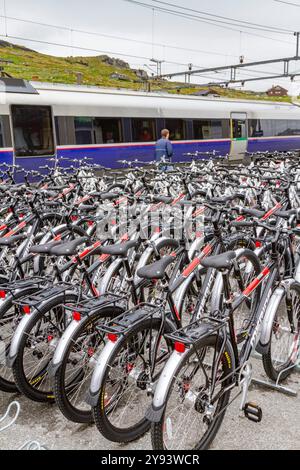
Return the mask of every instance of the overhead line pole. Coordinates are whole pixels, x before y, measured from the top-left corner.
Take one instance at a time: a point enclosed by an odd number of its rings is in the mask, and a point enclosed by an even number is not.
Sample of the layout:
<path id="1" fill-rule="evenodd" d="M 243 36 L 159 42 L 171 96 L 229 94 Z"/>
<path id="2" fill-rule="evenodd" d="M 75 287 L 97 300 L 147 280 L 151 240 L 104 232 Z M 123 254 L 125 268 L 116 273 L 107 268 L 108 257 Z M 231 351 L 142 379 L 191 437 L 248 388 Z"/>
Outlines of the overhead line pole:
<path id="1" fill-rule="evenodd" d="M 294 34 L 296 37 L 296 57 L 300 56 L 299 55 L 299 44 L 300 32 L 295 32 Z"/>
<path id="2" fill-rule="evenodd" d="M 291 62 L 300 60 L 300 32 L 295 32 L 294 35 L 296 38 L 296 55 L 292 57 L 287 57 L 276 59 L 272 59 L 252 62 L 246 63 L 242 63 L 225 66 L 212 67 L 192 70 L 186 70 L 182 72 L 178 72 L 170 74 L 166 74 L 158 76 L 158 78 L 172 78 L 181 76 L 185 76 L 185 82 L 187 77 L 189 81 L 191 76 L 194 75 L 212 72 L 230 71 L 231 77 L 230 81 L 234 82 L 236 78 L 236 74 L 237 70 L 247 67 L 253 67 L 265 65 L 283 63 L 284 65 L 284 76 L 288 75 L 290 61 Z"/>
<path id="3" fill-rule="evenodd" d="M 292 56 L 294 57 L 289 57 L 277 59 L 273 59 L 248 63 L 239 64 L 235 64 L 227 66 L 222 66 L 206 68 L 198 69 L 191 71 L 175 72 L 177 73 L 167 74 L 161 75 L 160 78 L 172 78 L 177 76 L 188 75 L 192 75 L 205 73 L 210 72 L 216 72 L 228 70 L 235 70 L 247 67 L 251 67 L 279 63 L 286 63 L 300 60 L 300 56 Z"/>
<path id="4" fill-rule="evenodd" d="M 243 84 L 247 82 L 259 81 L 271 79 L 284 78 L 289 78 L 294 79 L 292 78 L 300 76 L 299 72 L 294 74 L 289 74 L 287 75 L 283 74 L 279 75 L 275 75 L 268 77 L 257 77 L 246 79 L 242 79 L 230 80 L 226 81 L 212 82 L 201 84 L 193 84 L 196 86 L 203 86 L 201 87 L 210 86 L 219 86 L 224 85 L 226 86 L 230 84 L 235 84 L 239 83 Z"/>

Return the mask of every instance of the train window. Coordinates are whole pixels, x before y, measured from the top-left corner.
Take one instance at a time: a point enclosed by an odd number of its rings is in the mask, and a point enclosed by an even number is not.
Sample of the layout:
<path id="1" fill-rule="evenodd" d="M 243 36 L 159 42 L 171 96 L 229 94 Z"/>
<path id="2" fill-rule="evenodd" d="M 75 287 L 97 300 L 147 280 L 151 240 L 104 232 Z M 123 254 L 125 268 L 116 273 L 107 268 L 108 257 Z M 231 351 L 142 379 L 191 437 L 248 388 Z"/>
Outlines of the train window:
<path id="1" fill-rule="evenodd" d="M 167 119 L 166 118 L 165 123 L 166 128 L 170 131 L 170 139 L 175 141 L 178 140 L 184 140 L 186 135 L 185 122 L 184 120 L 176 119 Z"/>
<path id="2" fill-rule="evenodd" d="M 257 119 L 253 120 L 253 119 L 248 121 L 249 129 L 249 137 L 259 137 L 263 136 L 263 133 L 262 124 L 261 120 Z"/>
<path id="3" fill-rule="evenodd" d="M 95 143 L 102 143 L 107 144 L 120 143 L 122 140 L 122 131 L 121 120 L 119 119 L 99 118 L 95 118 L 93 122 L 94 129 Z"/>
<path id="4" fill-rule="evenodd" d="M 15 157 L 27 157 L 31 156 L 36 157 L 55 155 L 55 151 L 52 116 L 51 107 L 47 106 L 21 105 L 12 105 L 11 108 L 13 131 Z"/>
<path id="5" fill-rule="evenodd" d="M 133 141 L 136 142 L 150 142 L 156 140 L 155 121 L 154 119 L 132 119 L 132 133 Z"/>
<path id="6" fill-rule="evenodd" d="M 3 119 L 1 115 L 0 117 L 0 146 L 2 149 L 5 145 L 4 144 L 4 132 Z"/>
<path id="7" fill-rule="evenodd" d="M 93 137 L 93 118 L 85 117 L 74 117 L 76 145 L 90 145 L 94 143 L 95 143 Z"/>
<path id="8" fill-rule="evenodd" d="M 288 130 L 287 128 L 288 134 L 289 136 L 298 135 L 300 135 L 300 120 L 291 120 L 287 121 L 288 125 Z"/>
<path id="9" fill-rule="evenodd" d="M 247 138 L 247 127 L 246 120 L 244 119 L 232 119 L 232 138 L 235 139 L 243 139 Z"/>
<path id="10" fill-rule="evenodd" d="M 228 138 L 229 136 L 228 128 L 229 122 L 228 120 L 195 120 L 193 122 L 194 134 L 194 138 L 198 140 L 206 140 L 217 139 Z"/>
<path id="11" fill-rule="evenodd" d="M 57 145 L 61 145 L 60 130 L 59 126 L 59 122 L 58 117 L 55 117 L 55 125 L 56 139 Z"/>
<path id="12" fill-rule="evenodd" d="M 74 117 L 75 130 L 76 144 L 80 145 L 103 144 L 118 143 L 122 141 L 122 136 L 121 119 L 100 118 L 80 117 Z"/>
<path id="13" fill-rule="evenodd" d="M 277 121 L 277 120 L 272 122 L 274 122 L 274 135 L 277 136 L 288 136 L 299 135 L 300 133 L 300 121 L 294 120 L 281 120 Z"/>
<path id="14" fill-rule="evenodd" d="M 252 137 L 266 137 L 283 136 L 287 136 L 300 135 L 300 120 L 261 120 L 258 119 L 254 120 L 249 120 L 249 135 Z"/>
<path id="15" fill-rule="evenodd" d="M 11 128 L 10 124 L 9 115 L 4 115 L 0 116 L 0 146 L 1 148 L 8 147 L 12 147 L 12 143 Z"/>

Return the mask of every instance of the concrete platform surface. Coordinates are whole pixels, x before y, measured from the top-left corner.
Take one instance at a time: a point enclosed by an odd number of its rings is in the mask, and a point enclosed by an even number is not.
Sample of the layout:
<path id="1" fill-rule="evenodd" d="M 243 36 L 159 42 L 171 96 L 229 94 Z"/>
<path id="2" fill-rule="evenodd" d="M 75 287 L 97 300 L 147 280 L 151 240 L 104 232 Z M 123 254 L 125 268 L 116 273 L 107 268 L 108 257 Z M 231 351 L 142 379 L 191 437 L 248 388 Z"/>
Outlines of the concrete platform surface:
<path id="1" fill-rule="evenodd" d="M 285 385 L 299 392 L 298 396 L 294 398 L 260 386 L 252 386 L 249 395 L 249 401 L 254 401 L 263 409 L 263 420 L 259 425 L 245 419 L 239 410 L 239 401 L 235 402 L 228 410 L 221 428 L 213 444 L 211 449 L 248 449 L 252 450 L 265 449 L 281 449 L 300 450 L 300 374 L 295 372 Z M 125 450 L 152 450 L 149 435 L 136 442 L 126 445 L 114 444 L 104 439 L 99 433 L 95 426 L 78 425 L 67 421 L 55 406 L 30 402 L 22 396 L 8 395 L 0 392 L 0 418 L 13 398 L 19 400 L 21 407 L 21 412 L 15 424 L 10 428 L 0 434 L 0 449 L 17 449 L 29 440 L 37 440 L 49 449 L 117 450 L 121 452 Z M 259 361 L 254 359 L 255 377 L 264 378 Z"/>

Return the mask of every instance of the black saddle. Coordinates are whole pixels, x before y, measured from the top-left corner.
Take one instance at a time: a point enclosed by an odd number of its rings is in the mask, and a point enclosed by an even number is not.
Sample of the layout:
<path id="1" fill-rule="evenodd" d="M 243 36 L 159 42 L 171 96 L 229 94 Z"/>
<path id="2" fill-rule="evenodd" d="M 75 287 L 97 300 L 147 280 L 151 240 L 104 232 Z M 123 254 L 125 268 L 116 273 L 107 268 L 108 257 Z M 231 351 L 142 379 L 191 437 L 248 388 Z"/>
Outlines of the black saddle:
<path id="1" fill-rule="evenodd" d="M 228 269 L 231 267 L 231 263 L 235 258 L 236 260 L 236 254 L 234 251 L 230 251 L 219 255 L 211 256 L 204 259 L 201 263 L 203 267 L 214 268 L 220 270 L 224 269 Z"/>
<path id="2" fill-rule="evenodd" d="M 235 194 L 231 195 L 218 197 L 212 197 L 209 202 L 214 203 L 224 203 L 232 201 L 238 198 L 242 198 L 240 194 Z"/>
<path id="3" fill-rule="evenodd" d="M 266 213 L 266 212 L 255 209 L 242 208 L 242 214 L 247 215 L 258 218 L 262 218 Z"/>
<path id="4" fill-rule="evenodd" d="M 126 257 L 128 253 L 129 250 L 138 246 L 139 246 L 140 243 L 136 241 L 129 241 L 125 243 L 120 243 L 103 247 L 100 247 L 99 251 L 100 250 L 102 254 L 106 254 L 114 256 Z"/>
<path id="5" fill-rule="evenodd" d="M 120 194 L 116 193 L 100 193 L 99 196 L 102 200 L 111 200 L 109 201 L 116 199 L 118 199 L 120 196 Z"/>
<path id="6" fill-rule="evenodd" d="M 274 213 L 274 216 L 276 217 L 285 218 L 283 219 L 288 219 L 292 216 L 297 214 L 297 210 L 295 209 L 290 209 L 292 210 L 285 211 L 281 211 L 279 210 Z"/>
<path id="7" fill-rule="evenodd" d="M 43 204 L 47 207 L 57 207 L 61 206 L 61 203 L 57 201 L 44 201 Z"/>
<path id="8" fill-rule="evenodd" d="M 167 267 L 176 260 L 176 258 L 172 256 L 165 256 L 160 260 L 142 268 L 141 268 L 137 271 L 137 275 L 141 278 L 150 280 L 159 279 L 163 279 L 165 276 Z"/>
<path id="9" fill-rule="evenodd" d="M 85 244 L 89 241 L 89 237 L 81 237 L 66 243 L 60 244 L 58 246 L 54 246 L 50 251 L 49 254 L 55 256 L 72 256 L 76 254 L 77 254 L 77 248 L 81 245 Z"/>
<path id="10" fill-rule="evenodd" d="M 17 235 L 5 238 L 0 238 L 0 246 L 4 246 L 11 247 L 17 244 L 21 241 L 25 240 L 27 237 L 27 235 L 25 234 L 20 234 L 18 235 Z"/>
<path id="11" fill-rule="evenodd" d="M 34 254 L 50 254 L 51 249 L 58 245 L 60 245 L 63 243 L 60 241 L 53 241 L 46 244 L 40 245 L 36 245 L 31 247 L 30 252 Z"/>
<path id="12" fill-rule="evenodd" d="M 174 199 L 172 197 L 164 196 L 154 196 L 153 199 L 154 202 L 168 204 L 172 203 Z"/>
<path id="13" fill-rule="evenodd" d="M 207 195 L 207 191 L 203 190 L 197 190 L 193 193 L 192 194 L 192 199 L 198 196 L 201 196 L 206 197 Z"/>

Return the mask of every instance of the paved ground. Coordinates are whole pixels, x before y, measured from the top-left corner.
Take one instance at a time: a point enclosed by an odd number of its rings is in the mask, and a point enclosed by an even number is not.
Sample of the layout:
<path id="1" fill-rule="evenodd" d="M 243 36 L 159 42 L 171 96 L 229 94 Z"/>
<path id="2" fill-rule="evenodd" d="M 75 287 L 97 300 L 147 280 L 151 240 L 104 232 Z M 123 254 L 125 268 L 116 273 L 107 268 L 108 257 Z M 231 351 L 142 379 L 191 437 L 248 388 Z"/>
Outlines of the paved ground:
<path id="1" fill-rule="evenodd" d="M 228 411 L 220 431 L 213 445 L 213 449 L 295 449 L 300 450 L 300 374 L 295 373 L 287 384 L 291 388 L 298 390 L 299 396 L 295 398 L 284 395 L 266 388 L 252 386 L 248 399 L 257 403 L 262 407 L 264 415 L 262 423 L 254 424 L 243 417 L 239 411 L 239 402 L 235 402 Z M 98 432 L 94 426 L 76 425 L 65 420 L 57 409 L 53 406 L 33 403 L 24 398 L 7 395 L 0 392 L 0 417 L 4 412 L 8 404 L 16 398 L 20 401 L 21 411 L 17 422 L 9 429 L 0 434 L 0 449 L 18 449 L 26 440 L 38 440 L 49 449 L 85 449 L 108 450 L 116 449 L 121 450 L 140 449 L 151 450 L 151 444 L 148 435 L 139 441 L 127 446 L 113 444 L 105 440 Z M 263 378 L 261 368 L 258 361 L 254 360 L 255 376 Z"/>

